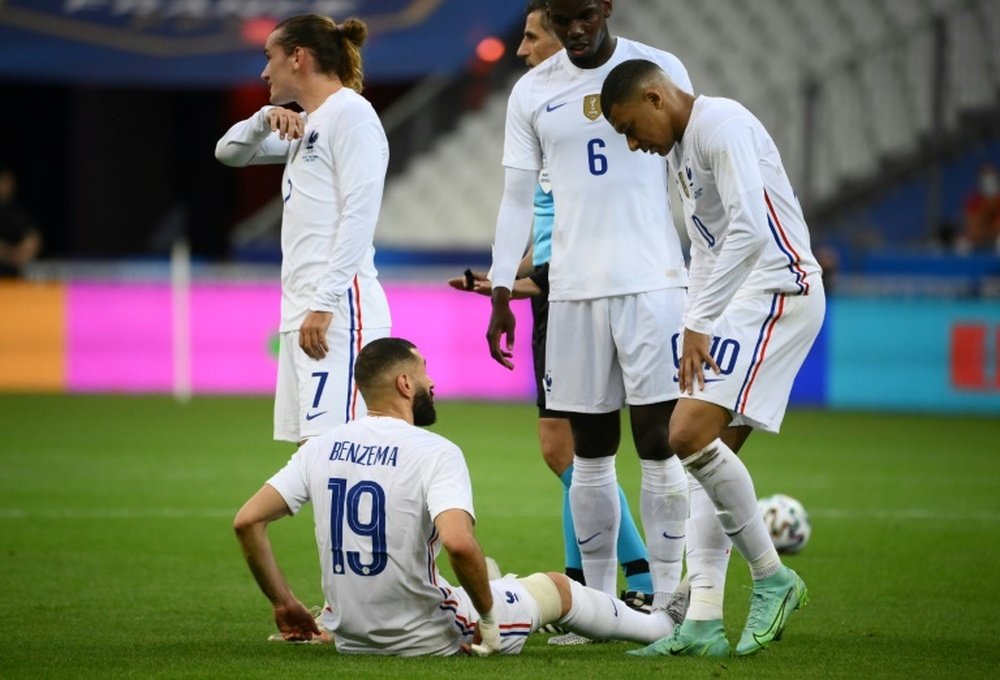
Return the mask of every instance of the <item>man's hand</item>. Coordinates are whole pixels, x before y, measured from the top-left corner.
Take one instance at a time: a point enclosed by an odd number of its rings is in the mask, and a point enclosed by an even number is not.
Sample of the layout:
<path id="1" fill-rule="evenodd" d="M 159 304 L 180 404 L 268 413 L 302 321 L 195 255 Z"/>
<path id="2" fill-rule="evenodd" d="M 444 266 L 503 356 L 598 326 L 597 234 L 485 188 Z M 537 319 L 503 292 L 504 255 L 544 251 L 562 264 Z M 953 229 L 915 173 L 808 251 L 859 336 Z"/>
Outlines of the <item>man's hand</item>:
<path id="1" fill-rule="evenodd" d="M 300 346 L 309 357 L 317 360 L 325 357 L 329 349 L 327 341 L 327 332 L 332 320 L 332 312 L 309 311 L 300 328 L 300 335 L 299 342 Z"/>
<path id="2" fill-rule="evenodd" d="M 448 279 L 449 286 L 458 290 L 473 292 L 486 296 L 492 295 L 492 283 L 484 273 L 467 270 L 465 276 Z M 523 299 L 532 297 L 541 293 L 542 289 L 530 278 L 515 279 L 514 288 L 511 292 L 511 299 Z"/>
<path id="3" fill-rule="evenodd" d="M 720 370 L 715 360 L 709 352 L 711 336 L 695 332 L 685 327 L 683 332 L 682 351 L 678 374 L 680 394 L 693 394 L 695 380 L 702 391 L 705 385 L 704 370 L 704 364 L 709 365 L 718 376 Z"/>
<path id="4" fill-rule="evenodd" d="M 492 655 L 500 652 L 501 648 L 500 638 L 498 625 L 492 610 L 481 616 L 478 623 L 478 636 L 481 641 L 477 644 L 472 644 L 470 649 L 473 655 L 482 657 Z"/>
<path id="5" fill-rule="evenodd" d="M 283 107 L 275 107 L 267 111 L 266 116 L 271 128 L 272 132 L 277 132 L 280 139 L 289 141 L 302 138 L 304 131 L 304 121 L 299 113 Z"/>
<path id="6" fill-rule="evenodd" d="M 472 292 L 488 296 L 492 293 L 492 284 L 484 272 L 475 272 L 467 269 L 464 276 L 448 279 L 448 285 L 457 290 Z"/>
<path id="7" fill-rule="evenodd" d="M 487 338 L 492 358 L 505 367 L 511 370 L 515 367 L 510 359 L 513 355 L 515 323 L 515 318 L 509 306 L 511 292 L 506 288 L 501 287 L 493 289 L 492 298 L 492 309 L 487 332 Z M 500 342 L 502 336 L 506 336 L 505 349 L 501 349 Z"/>
<path id="8" fill-rule="evenodd" d="M 275 622 L 284 639 L 289 642 L 304 641 L 310 641 L 317 637 L 324 637 L 312 615 L 306 607 L 297 599 L 287 603 L 273 604 Z"/>

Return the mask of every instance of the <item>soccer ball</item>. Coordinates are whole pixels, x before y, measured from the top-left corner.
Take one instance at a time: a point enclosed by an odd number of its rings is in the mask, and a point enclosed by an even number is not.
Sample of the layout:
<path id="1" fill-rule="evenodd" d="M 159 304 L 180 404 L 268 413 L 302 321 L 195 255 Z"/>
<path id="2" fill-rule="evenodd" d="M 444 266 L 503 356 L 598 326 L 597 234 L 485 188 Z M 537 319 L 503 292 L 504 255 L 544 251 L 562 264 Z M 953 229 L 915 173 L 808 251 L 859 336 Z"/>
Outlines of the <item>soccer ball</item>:
<path id="1" fill-rule="evenodd" d="M 808 542 L 811 532 L 811 527 L 807 513 L 802 504 L 796 499 L 784 494 L 777 494 L 759 499 L 758 503 L 766 526 L 775 547 L 781 553 L 795 553 L 800 551 Z"/>

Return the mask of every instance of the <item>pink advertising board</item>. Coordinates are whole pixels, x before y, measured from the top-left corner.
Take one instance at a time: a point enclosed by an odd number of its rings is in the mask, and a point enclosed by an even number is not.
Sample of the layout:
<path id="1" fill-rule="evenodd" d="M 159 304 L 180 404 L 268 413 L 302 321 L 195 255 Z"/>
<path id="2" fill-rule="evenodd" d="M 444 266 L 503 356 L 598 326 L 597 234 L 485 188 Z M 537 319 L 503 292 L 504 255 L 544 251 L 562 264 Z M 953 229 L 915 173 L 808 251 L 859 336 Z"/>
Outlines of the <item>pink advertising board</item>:
<path id="1" fill-rule="evenodd" d="M 67 390 L 72 391 L 97 392 L 169 392 L 172 388 L 171 292 L 168 286 L 160 284 L 88 284 L 69 284 L 67 298 Z"/>
<path id="2" fill-rule="evenodd" d="M 530 304 L 524 300 L 511 303 L 517 318 L 514 358 L 515 370 L 510 372 L 490 358 L 485 335 L 490 312 L 490 303 L 487 297 L 458 292 L 443 285 L 389 285 L 386 289 L 393 320 L 393 334 L 410 339 L 419 347 L 427 359 L 429 373 L 436 383 L 435 394 L 444 397 L 514 399 L 534 399 L 534 382 L 531 349 L 531 333 L 532 325 Z"/>
<path id="3" fill-rule="evenodd" d="M 81 392 L 171 392 L 174 379 L 174 358 L 171 290 L 167 284 L 130 284 L 74 283 L 67 287 L 67 390 Z M 413 340 L 426 356 L 438 397 L 533 400 L 534 390 L 530 344 L 531 321 L 530 306 L 525 302 L 514 302 L 518 333 L 512 372 L 505 369 L 489 358 L 485 337 L 490 302 L 484 297 L 461 294 L 442 284 L 386 284 L 394 322 L 393 334 Z M 275 353 L 280 295 L 278 284 L 240 283 L 198 283 L 190 291 L 191 386 L 195 394 L 272 394 L 276 369 Z"/>
<path id="4" fill-rule="evenodd" d="M 190 308 L 192 390 L 196 393 L 236 394 L 241 393 L 273 393 L 275 387 L 277 334 L 280 302 L 280 287 L 275 284 L 231 284 L 198 284 L 192 288 Z"/>

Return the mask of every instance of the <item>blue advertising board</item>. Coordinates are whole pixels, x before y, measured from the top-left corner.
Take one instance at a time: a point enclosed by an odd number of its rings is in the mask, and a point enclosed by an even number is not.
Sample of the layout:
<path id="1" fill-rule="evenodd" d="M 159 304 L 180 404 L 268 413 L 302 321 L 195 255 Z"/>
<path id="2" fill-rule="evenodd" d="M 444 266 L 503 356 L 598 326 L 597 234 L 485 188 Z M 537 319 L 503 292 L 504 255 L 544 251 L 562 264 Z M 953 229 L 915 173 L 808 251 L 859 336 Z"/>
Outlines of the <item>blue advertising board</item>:
<path id="1" fill-rule="evenodd" d="M 963 412 L 1000 415 L 1000 301 L 985 299 L 909 299 L 840 297 L 831 301 L 832 318 L 828 320 L 828 367 L 827 406 L 844 409 Z"/>

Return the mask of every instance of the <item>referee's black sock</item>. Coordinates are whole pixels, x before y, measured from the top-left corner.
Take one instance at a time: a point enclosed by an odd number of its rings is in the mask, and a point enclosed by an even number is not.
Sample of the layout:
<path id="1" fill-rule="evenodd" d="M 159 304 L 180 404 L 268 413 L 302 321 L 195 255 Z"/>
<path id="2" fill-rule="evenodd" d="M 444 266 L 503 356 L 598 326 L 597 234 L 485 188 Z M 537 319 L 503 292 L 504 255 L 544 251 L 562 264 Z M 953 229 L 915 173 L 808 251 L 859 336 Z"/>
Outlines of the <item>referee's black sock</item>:
<path id="1" fill-rule="evenodd" d="M 565 567 L 565 575 L 571 579 L 581 584 L 582 585 L 586 585 L 583 571 L 581 568 Z M 648 564 L 647 562 L 646 570 L 648 571 Z"/>
<path id="2" fill-rule="evenodd" d="M 649 562 L 645 559 L 639 559 L 624 563 L 621 565 L 624 570 L 626 578 L 634 575 L 650 573 Z"/>

